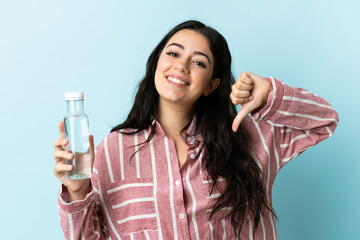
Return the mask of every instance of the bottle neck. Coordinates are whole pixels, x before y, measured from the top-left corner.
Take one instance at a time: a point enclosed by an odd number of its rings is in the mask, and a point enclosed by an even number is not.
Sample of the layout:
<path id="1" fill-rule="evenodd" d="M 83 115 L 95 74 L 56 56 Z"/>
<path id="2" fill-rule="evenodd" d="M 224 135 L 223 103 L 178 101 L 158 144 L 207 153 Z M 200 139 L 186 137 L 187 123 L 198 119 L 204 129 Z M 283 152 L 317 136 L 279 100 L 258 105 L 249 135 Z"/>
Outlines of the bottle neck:
<path id="1" fill-rule="evenodd" d="M 72 114 L 83 113 L 84 111 L 83 104 L 83 100 L 70 100 L 72 101 L 67 101 L 67 114 Z"/>

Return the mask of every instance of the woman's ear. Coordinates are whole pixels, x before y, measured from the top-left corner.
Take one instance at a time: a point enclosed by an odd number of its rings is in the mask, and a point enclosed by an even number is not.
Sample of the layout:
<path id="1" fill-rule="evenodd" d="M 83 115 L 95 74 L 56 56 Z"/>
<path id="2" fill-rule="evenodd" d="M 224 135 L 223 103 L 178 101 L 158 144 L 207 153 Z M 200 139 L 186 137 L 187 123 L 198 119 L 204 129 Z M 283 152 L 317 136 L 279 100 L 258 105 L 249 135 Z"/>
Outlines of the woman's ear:
<path id="1" fill-rule="evenodd" d="M 220 79 L 218 78 L 217 78 L 210 80 L 210 81 L 208 85 L 203 94 L 205 95 L 203 96 L 208 96 L 217 88 L 220 83 Z"/>

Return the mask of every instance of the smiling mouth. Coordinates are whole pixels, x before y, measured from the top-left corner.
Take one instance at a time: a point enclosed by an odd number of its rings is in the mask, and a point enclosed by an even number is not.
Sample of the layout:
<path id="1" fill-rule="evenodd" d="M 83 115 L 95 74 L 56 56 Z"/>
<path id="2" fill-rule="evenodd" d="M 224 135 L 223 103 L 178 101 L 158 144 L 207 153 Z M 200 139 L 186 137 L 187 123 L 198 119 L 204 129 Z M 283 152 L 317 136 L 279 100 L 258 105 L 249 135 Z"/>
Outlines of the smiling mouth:
<path id="1" fill-rule="evenodd" d="M 169 76 L 165 77 L 170 81 L 176 84 L 180 84 L 185 86 L 188 85 L 190 84 L 186 82 L 178 79 L 178 78 L 173 77 Z"/>

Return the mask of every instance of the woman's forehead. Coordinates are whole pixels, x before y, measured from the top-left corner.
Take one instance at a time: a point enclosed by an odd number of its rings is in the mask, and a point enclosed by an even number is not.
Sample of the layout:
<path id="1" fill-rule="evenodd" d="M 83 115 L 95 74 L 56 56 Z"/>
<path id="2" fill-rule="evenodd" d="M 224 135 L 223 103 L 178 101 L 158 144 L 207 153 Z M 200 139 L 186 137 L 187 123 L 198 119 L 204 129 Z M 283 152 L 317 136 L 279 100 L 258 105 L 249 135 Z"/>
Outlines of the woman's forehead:
<path id="1" fill-rule="evenodd" d="M 175 43 L 179 44 L 183 46 L 185 50 L 198 51 L 200 51 L 212 55 L 208 39 L 205 36 L 198 32 L 188 29 L 185 29 L 181 30 L 176 33 L 171 37 L 166 45 L 166 47 L 173 43 Z"/>

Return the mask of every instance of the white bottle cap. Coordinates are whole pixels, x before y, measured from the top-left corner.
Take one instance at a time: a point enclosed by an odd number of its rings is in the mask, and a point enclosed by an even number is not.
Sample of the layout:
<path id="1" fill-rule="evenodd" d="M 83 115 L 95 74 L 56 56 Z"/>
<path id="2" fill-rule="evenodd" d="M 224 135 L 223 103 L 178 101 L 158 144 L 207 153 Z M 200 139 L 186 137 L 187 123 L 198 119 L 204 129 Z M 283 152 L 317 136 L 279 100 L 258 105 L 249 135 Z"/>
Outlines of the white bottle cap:
<path id="1" fill-rule="evenodd" d="M 84 93 L 82 92 L 68 92 L 66 93 L 65 94 L 65 99 L 66 101 L 77 100 L 83 100 L 84 98 Z"/>

